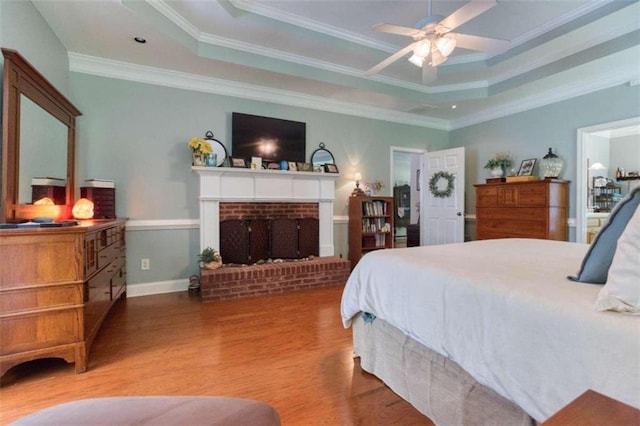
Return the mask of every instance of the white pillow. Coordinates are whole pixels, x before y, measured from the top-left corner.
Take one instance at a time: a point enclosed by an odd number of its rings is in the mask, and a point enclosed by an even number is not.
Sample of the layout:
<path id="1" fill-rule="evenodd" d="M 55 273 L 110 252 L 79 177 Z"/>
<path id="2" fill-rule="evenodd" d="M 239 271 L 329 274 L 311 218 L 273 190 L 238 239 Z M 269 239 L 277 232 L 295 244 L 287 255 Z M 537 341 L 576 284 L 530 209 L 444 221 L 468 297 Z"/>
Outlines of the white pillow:
<path id="1" fill-rule="evenodd" d="M 610 310 L 614 311 L 640 315 L 640 208 L 637 208 L 624 230 L 619 239 L 611 265 L 609 269 L 606 283 L 601 290 L 596 301 L 595 308 L 600 311 Z"/>

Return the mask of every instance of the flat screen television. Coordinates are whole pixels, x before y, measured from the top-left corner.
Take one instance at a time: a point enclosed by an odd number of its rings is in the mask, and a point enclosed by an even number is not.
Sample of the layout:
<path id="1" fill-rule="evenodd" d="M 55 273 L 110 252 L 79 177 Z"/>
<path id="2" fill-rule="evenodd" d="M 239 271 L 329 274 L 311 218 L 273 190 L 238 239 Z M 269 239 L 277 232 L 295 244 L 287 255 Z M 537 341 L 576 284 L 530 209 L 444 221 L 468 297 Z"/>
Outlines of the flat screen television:
<path id="1" fill-rule="evenodd" d="M 232 156 L 244 158 L 249 160 L 253 157 L 259 157 L 266 161 L 284 161 L 306 162 L 306 123 L 274 118 L 232 112 Z"/>

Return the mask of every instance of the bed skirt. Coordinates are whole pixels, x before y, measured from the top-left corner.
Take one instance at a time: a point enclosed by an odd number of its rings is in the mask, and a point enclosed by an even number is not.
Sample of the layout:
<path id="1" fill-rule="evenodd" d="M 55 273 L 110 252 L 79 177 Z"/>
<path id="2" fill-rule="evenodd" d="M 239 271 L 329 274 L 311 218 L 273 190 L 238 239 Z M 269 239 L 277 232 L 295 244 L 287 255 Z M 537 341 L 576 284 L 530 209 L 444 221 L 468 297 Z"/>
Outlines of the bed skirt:
<path id="1" fill-rule="evenodd" d="M 352 324 L 353 332 L 354 354 L 361 359 L 361 368 L 379 378 L 397 394 L 438 425 L 535 425 L 536 421 L 529 416 L 517 405 L 477 382 L 456 363 L 431 350 L 382 320 L 376 319 L 372 322 L 366 324 L 358 314 Z"/>

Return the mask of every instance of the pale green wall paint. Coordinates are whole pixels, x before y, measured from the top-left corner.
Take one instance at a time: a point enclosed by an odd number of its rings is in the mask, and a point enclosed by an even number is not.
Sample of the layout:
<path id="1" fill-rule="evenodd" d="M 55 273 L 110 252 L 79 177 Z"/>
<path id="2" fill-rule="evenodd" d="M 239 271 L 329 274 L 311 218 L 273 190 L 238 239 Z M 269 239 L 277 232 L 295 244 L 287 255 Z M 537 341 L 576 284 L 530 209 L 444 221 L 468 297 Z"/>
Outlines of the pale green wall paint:
<path id="1" fill-rule="evenodd" d="M 158 282 L 182 279 L 186 278 L 193 274 L 198 274 L 197 255 L 199 251 L 199 229 L 181 229 L 177 230 L 150 230 L 130 231 L 126 232 L 127 248 L 127 285 L 133 285 L 140 283 Z M 150 260 L 150 269 L 146 271 L 140 270 L 140 261 L 143 257 Z"/>
<path id="2" fill-rule="evenodd" d="M 77 177 L 79 182 L 89 178 L 113 179 L 116 183 L 117 215 L 139 220 L 180 219 L 198 219 L 198 178 L 190 171 L 191 155 L 186 143 L 192 136 L 203 136 L 208 129 L 231 151 L 231 113 L 235 111 L 305 122 L 307 126 L 307 158 L 322 140 L 332 152 L 342 175 L 337 181 L 334 214 L 341 216 L 348 215 L 348 198 L 354 186 L 353 174 L 357 169 L 369 180 L 381 180 L 390 195 L 389 168 L 389 147 L 393 145 L 435 150 L 448 146 L 448 133 L 444 131 L 248 100 L 75 73 L 71 73 L 70 84 L 74 101 L 84 114 L 79 121 L 77 150 L 78 162 Z M 187 262 L 181 266 L 157 260 L 175 253 L 180 258 L 187 256 L 194 259 L 199 247 L 198 239 L 188 238 L 175 244 L 164 238 L 156 240 L 156 231 L 137 231 L 128 233 L 129 284 L 183 278 L 197 271 L 195 263 Z M 334 233 L 335 253 L 347 255 L 346 227 L 337 226 Z M 150 258 L 152 269 L 148 272 L 139 271 L 140 258 Z M 178 245 L 186 241 L 188 248 Z"/>
<path id="3" fill-rule="evenodd" d="M 510 151 L 515 160 L 516 170 L 522 160 L 530 158 L 541 159 L 550 147 L 565 160 L 565 167 L 560 178 L 576 182 L 576 133 L 578 128 L 640 116 L 640 86 L 631 87 L 625 84 L 536 109 L 449 132 L 451 147 L 465 146 L 466 158 L 466 191 L 465 200 L 467 213 L 475 214 L 475 183 L 484 183 L 489 173 L 483 169 L 486 160 L 498 151 Z M 575 183 L 570 188 L 570 208 L 569 217 L 575 217 Z M 570 240 L 575 241 L 574 229 L 570 229 Z"/>
<path id="4" fill-rule="evenodd" d="M 67 53 L 64 47 L 37 10 L 30 1 L 19 0 L 0 0 L 0 47 L 16 50 L 55 86 L 63 95 L 68 96 L 68 88 L 69 70 Z M 0 61 L 4 62 L 3 57 Z"/>

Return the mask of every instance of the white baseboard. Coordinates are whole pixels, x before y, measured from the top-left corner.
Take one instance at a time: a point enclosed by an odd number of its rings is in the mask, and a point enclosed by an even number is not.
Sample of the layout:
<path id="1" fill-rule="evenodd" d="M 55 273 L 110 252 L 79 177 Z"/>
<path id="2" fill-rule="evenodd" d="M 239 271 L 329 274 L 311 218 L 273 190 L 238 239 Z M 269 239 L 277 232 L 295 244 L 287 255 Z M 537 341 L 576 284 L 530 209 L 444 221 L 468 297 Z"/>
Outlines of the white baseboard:
<path id="1" fill-rule="evenodd" d="M 189 279 L 185 279 L 173 280 L 156 282 L 140 283 L 127 285 L 127 298 L 160 294 L 177 292 L 188 291 Z"/>

